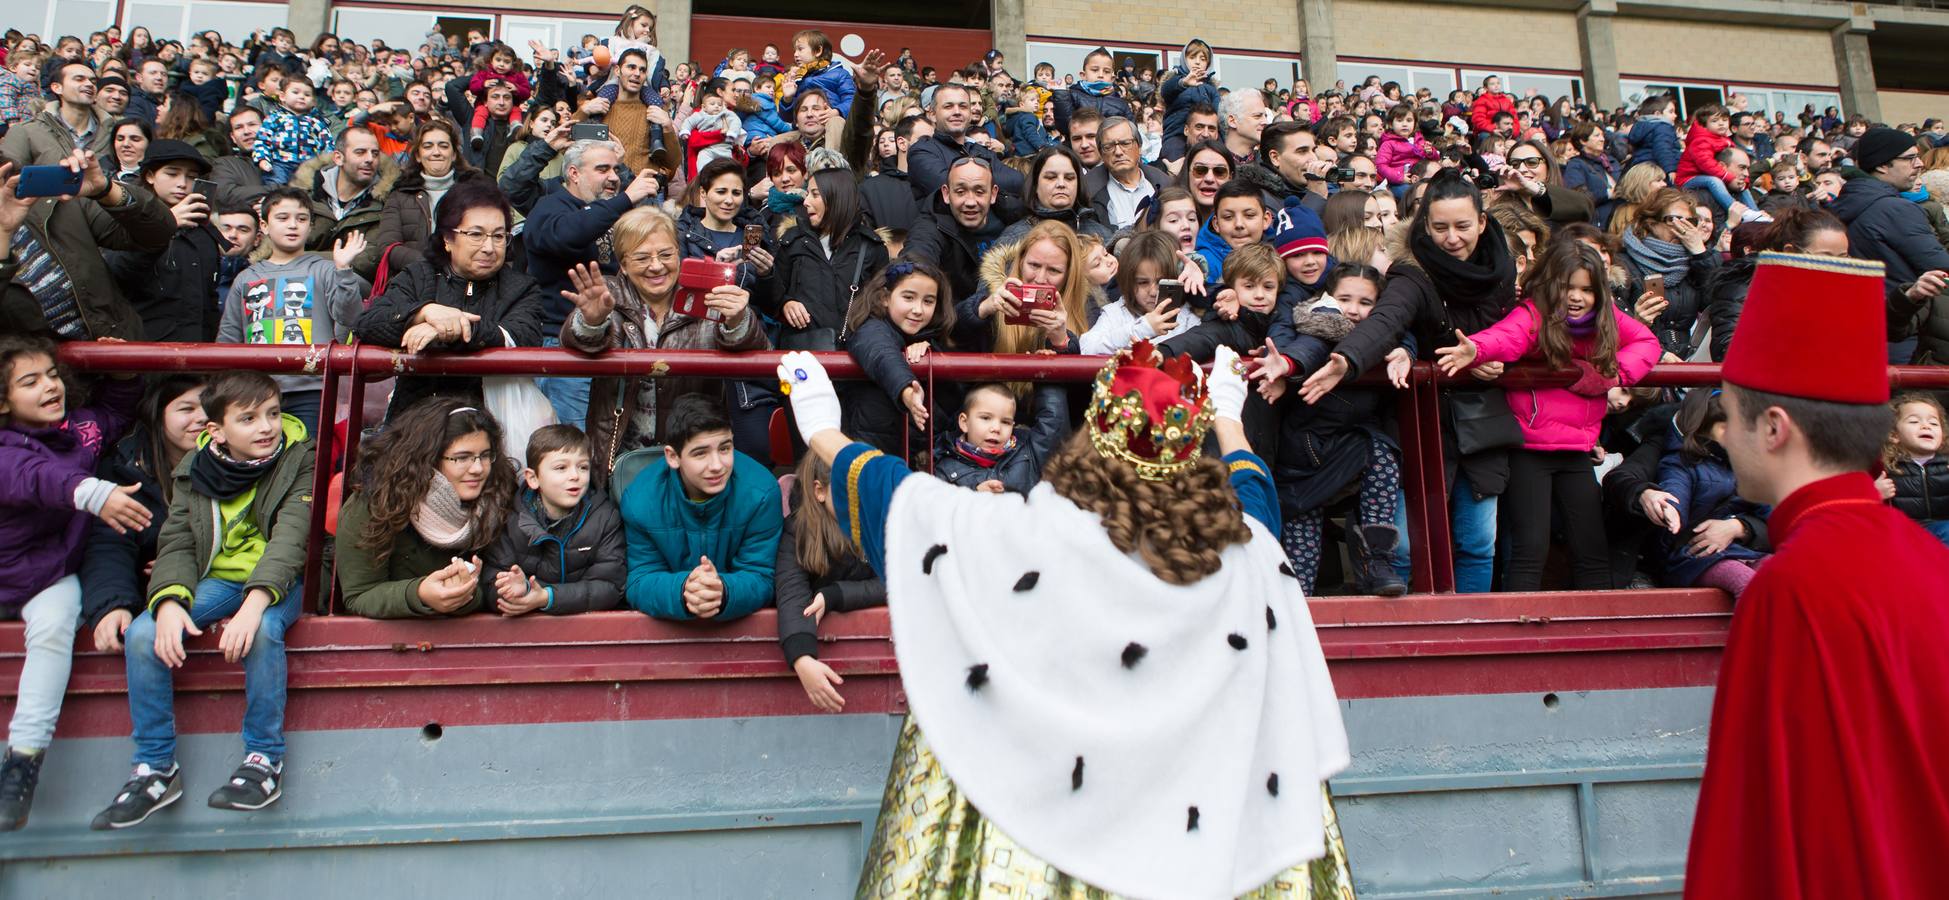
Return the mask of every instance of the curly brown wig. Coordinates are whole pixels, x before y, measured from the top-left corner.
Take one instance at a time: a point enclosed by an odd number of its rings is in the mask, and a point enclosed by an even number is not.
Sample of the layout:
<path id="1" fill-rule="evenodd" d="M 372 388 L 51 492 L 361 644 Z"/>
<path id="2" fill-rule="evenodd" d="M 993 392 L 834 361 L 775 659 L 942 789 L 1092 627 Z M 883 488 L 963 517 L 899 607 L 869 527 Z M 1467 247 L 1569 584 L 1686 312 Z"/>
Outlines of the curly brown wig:
<path id="1" fill-rule="evenodd" d="M 411 526 L 411 516 L 425 496 L 448 448 L 459 439 L 478 432 L 487 434 L 490 452 L 496 460 L 473 507 L 477 523 L 468 552 L 478 551 L 499 538 L 516 493 L 516 472 L 506 459 L 501 428 L 491 415 L 452 397 L 432 397 L 418 403 L 391 419 L 385 431 L 365 444 L 359 463 L 359 492 L 364 495 L 371 515 L 363 533 L 358 536 L 357 547 L 373 552 L 380 563 L 388 559 L 395 537 Z"/>
<path id="2" fill-rule="evenodd" d="M 1207 455 L 1166 483 L 1142 480 L 1132 466 L 1096 453 L 1086 431 L 1078 431 L 1045 466 L 1044 478 L 1057 493 L 1084 509 L 1098 514 L 1113 544 L 1122 552 L 1137 552 L 1161 581 L 1176 585 L 1192 584 L 1221 569 L 1221 552 L 1231 545 L 1247 543 L 1251 536 L 1222 462 Z"/>

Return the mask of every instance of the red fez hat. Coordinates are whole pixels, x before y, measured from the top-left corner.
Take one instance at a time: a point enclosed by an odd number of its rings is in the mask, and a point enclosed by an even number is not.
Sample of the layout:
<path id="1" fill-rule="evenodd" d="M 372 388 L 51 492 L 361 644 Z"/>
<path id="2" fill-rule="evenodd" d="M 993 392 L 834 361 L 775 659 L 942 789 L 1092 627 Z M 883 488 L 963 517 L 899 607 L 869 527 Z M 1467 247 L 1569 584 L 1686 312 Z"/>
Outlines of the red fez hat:
<path id="1" fill-rule="evenodd" d="M 1760 256 L 1721 374 L 1725 382 L 1761 392 L 1847 404 L 1887 404 L 1889 397 L 1883 265 L 1877 261 L 1764 251 Z M 1809 365 L 1809 358 L 1818 358 L 1820 365 Z"/>

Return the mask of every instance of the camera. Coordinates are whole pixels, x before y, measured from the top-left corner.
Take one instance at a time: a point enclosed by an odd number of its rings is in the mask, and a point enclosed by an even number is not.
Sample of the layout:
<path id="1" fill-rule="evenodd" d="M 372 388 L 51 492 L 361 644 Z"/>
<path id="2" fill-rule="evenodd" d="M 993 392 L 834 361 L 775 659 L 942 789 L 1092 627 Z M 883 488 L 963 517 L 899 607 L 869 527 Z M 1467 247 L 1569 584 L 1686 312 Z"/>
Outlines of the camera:
<path id="1" fill-rule="evenodd" d="M 1481 191 L 1495 188 L 1501 183 L 1499 178 L 1494 173 L 1486 173 L 1479 170 L 1471 169 L 1468 172 L 1468 177 L 1471 184 Z"/>
<path id="2" fill-rule="evenodd" d="M 1329 170 L 1326 176 L 1326 182 L 1334 184 L 1340 184 L 1354 180 L 1358 174 L 1355 169 L 1344 167 L 1337 167 Z"/>

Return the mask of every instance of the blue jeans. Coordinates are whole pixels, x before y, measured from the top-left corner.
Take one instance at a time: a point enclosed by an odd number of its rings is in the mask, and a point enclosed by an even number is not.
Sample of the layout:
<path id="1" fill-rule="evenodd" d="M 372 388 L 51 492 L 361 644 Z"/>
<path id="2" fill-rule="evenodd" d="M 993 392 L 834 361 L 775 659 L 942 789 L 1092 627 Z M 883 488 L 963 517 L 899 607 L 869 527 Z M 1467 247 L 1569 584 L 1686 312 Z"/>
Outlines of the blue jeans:
<path id="1" fill-rule="evenodd" d="M 1492 589 L 1496 543 L 1498 498 L 1494 496 L 1477 499 L 1465 474 L 1458 472 L 1450 498 L 1455 587 L 1458 593 L 1486 593 Z"/>
<path id="2" fill-rule="evenodd" d="M 560 423 L 573 425 L 579 428 L 586 428 L 588 403 L 590 394 L 590 378 L 536 377 L 534 381 L 537 387 L 550 401 Z M 561 346 L 558 336 L 543 339 L 543 347 L 552 348 Z"/>
<path id="3" fill-rule="evenodd" d="M 285 163 L 273 160 L 271 164 L 271 170 L 263 176 L 266 184 L 280 186 L 288 183 L 302 163 L 298 162 Z"/>
<path id="4" fill-rule="evenodd" d="M 1945 544 L 1949 546 L 1949 520 L 1934 520 L 1921 523 L 1925 530 Z"/>
<path id="5" fill-rule="evenodd" d="M 1405 493 L 1397 497 L 1395 524 L 1399 538 L 1393 556 L 1393 567 L 1400 578 L 1406 583 L 1412 580 L 1411 547 L 1405 502 Z"/>
<path id="6" fill-rule="evenodd" d="M 1736 200 L 1751 209 L 1759 209 L 1750 190 L 1743 190 L 1736 199 L 1729 191 L 1724 181 L 1714 176 L 1698 175 L 1688 180 L 1682 187 L 1687 190 L 1702 190 L 1710 196 L 1721 211 L 1728 210 L 1731 204 Z"/>
<path id="7" fill-rule="evenodd" d="M 301 585 L 294 585 L 283 599 L 265 609 L 248 653 L 244 656 L 246 709 L 241 729 L 246 751 L 260 753 L 275 761 L 281 761 L 285 751 L 284 718 L 286 702 L 285 632 L 299 618 L 303 603 Z M 128 693 L 136 750 L 132 762 L 165 770 L 173 761 L 176 739 L 173 703 L 173 672 L 154 654 L 157 625 L 153 613 L 144 612 L 132 622 L 125 635 Z M 189 611 L 194 626 L 205 631 L 240 608 L 245 596 L 242 584 L 208 577 L 198 584 Z"/>

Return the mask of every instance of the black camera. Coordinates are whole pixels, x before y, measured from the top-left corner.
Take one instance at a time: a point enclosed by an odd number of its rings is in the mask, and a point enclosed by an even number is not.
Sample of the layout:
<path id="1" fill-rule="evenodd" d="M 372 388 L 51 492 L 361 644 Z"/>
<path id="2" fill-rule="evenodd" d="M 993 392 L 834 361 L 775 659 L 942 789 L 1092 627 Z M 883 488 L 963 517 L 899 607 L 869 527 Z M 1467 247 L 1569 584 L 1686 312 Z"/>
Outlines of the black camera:
<path id="1" fill-rule="evenodd" d="M 1479 190 L 1486 190 L 1498 187 L 1501 182 L 1500 178 L 1492 173 L 1486 173 L 1471 168 L 1468 172 L 1469 182 Z"/>
<path id="2" fill-rule="evenodd" d="M 1345 183 L 1355 179 L 1358 173 L 1354 169 L 1345 167 L 1336 167 L 1328 171 L 1325 181 L 1335 184 Z"/>

